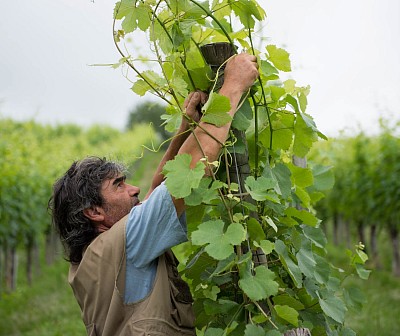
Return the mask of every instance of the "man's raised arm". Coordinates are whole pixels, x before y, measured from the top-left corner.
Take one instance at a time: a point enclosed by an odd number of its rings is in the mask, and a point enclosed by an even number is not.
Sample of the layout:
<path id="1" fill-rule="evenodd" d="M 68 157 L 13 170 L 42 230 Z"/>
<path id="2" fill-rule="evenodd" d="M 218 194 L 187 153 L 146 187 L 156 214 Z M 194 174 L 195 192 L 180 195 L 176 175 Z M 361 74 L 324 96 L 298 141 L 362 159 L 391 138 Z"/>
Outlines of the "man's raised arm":
<path id="1" fill-rule="evenodd" d="M 229 99 L 231 107 L 229 114 L 233 117 L 235 114 L 242 95 L 250 88 L 258 76 L 258 68 L 256 56 L 242 53 L 232 57 L 227 63 L 224 74 L 224 84 L 218 93 L 225 96 Z M 194 167 L 199 160 L 206 156 L 209 163 L 212 162 L 218 158 L 220 151 L 228 136 L 231 122 L 220 127 L 204 122 L 200 122 L 199 126 L 193 131 L 194 135 L 190 134 L 180 148 L 177 154 L 189 153 L 192 157 L 191 167 Z M 179 217 L 185 208 L 183 199 L 174 199 L 174 204 Z M 191 104 L 195 106 L 201 101 L 201 96 L 195 95 L 191 97 Z"/>
<path id="2" fill-rule="evenodd" d="M 162 159 L 159 164 L 157 169 L 153 177 L 152 183 L 148 192 L 145 197 L 146 200 L 158 185 L 159 186 L 165 177 L 162 173 L 162 169 L 167 161 L 174 159 L 182 145 L 188 137 L 190 135 L 189 124 L 186 118 L 183 118 L 180 127 L 178 131 L 171 141 Z M 184 106 L 187 115 L 192 119 L 197 122 L 200 120 L 201 115 L 197 110 L 197 105 L 206 103 L 207 95 L 203 92 L 192 92 L 185 101 Z"/>

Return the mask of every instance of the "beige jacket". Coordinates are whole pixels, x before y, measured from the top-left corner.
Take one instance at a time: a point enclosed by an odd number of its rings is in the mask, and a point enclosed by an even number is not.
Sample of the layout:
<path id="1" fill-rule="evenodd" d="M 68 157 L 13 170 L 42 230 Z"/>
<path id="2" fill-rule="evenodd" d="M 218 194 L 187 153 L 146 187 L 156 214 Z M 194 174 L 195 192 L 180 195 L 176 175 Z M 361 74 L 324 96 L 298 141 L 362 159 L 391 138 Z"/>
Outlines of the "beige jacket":
<path id="1" fill-rule="evenodd" d="M 192 307 L 192 299 L 188 285 L 180 278 L 176 268 L 176 259 L 171 250 L 159 257 L 156 277 L 152 291 L 145 299 L 133 304 L 124 304 L 125 274 L 126 267 L 125 230 L 127 217 L 124 217 L 109 230 L 101 234 L 88 246 L 80 263 L 71 265 L 68 280 L 73 289 L 76 298 L 81 308 L 83 320 L 89 336 L 107 336 L 132 335 L 139 336 L 162 335 L 166 336 L 181 335 L 195 335 L 194 322 L 194 313 Z"/>

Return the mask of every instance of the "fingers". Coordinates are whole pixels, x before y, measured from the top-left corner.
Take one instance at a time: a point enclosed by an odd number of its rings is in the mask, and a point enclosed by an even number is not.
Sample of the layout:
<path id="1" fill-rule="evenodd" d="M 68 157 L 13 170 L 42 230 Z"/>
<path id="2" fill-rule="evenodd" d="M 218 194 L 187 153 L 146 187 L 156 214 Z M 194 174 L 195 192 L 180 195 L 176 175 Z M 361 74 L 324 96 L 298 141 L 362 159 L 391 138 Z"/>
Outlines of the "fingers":
<path id="1" fill-rule="evenodd" d="M 187 109 L 195 109 L 197 105 L 201 104 L 205 104 L 207 100 L 207 94 L 201 91 L 194 91 L 196 92 L 191 92 L 186 99 L 184 103 L 184 108 Z"/>
<path id="2" fill-rule="evenodd" d="M 235 56 L 229 60 L 226 66 L 225 73 L 225 79 L 224 84 L 232 88 L 232 87 L 243 92 L 249 89 L 253 84 L 259 75 L 258 69 L 257 58 L 256 56 L 245 53 L 242 53 Z"/>
<path id="3" fill-rule="evenodd" d="M 257 70 L 257 77 L 258 75 L 258 70 L 259 66 L 257 61 L 257 57 L 255 55 L 245 54 L 239 54 L 244 56 L 241 56 L 245 58 L 248 63 L 249 61 L 249 66 L 252 67 L 251 70 Z"/>
<path id="4" fill-rule="evenodd" d="M 201 104 L 203 105 L 207 102 L 208 98 L 208 94 L 202 91 L 199 91 L 200 93 Z"/>

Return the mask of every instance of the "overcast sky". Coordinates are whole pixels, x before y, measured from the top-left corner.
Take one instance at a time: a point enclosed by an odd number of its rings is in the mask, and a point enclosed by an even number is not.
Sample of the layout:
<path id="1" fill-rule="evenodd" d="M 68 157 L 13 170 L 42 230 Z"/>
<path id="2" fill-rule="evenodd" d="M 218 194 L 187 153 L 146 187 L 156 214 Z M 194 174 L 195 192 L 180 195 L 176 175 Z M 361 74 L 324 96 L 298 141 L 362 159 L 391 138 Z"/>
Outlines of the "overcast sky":
<path id="1" fill-rule="evenodd" d="M 90 64 L 118 62 L 119 56 L 112 41 L 112 16 L 114 0 L 14 0 L 0 2 L 0 115 L 21 120 L 33 118 L 37 121 L 54 124 L 68 122 L 88 126 L 94 123 L 105 124 L 122 129 L 125 125 L 129 109 L 145 99 L 137 96 L 130 89 L 131 85 L 122 75 L 120 71 L 104 67 L 94 67 Z M 314 118 L 320 131 L 334 137 L 341 129 L 356 130 L 359 124 L 366 131 L 375 131 L 378 117 L 391 115 L 399 119 L 400 89 L 400 0 L 258 0 L 268 15 L 264 32 L 269 42 L 284 47 L 291 55 L 293 71 L 292 77 L 301 85 L 311 85 L 308 111 Z"/>

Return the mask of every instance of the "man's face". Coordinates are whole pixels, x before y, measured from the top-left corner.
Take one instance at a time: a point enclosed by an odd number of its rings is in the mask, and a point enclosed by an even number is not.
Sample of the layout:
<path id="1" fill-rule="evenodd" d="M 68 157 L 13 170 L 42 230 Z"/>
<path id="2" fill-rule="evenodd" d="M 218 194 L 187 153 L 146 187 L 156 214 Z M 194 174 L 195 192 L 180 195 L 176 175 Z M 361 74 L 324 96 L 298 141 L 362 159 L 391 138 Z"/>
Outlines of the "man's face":
<path id="1" fill-rule="evenodd" d="M 133 207 L 139 204 L 138 196 L 140 192 L 140 188 L 125 183 L 126 176 L 121 174 L 114 178 L 103 181 L 101 192 L 104 202 L 102 208 L 104 216 L 104 227 L 109 228 L 130 212 Z"/>

